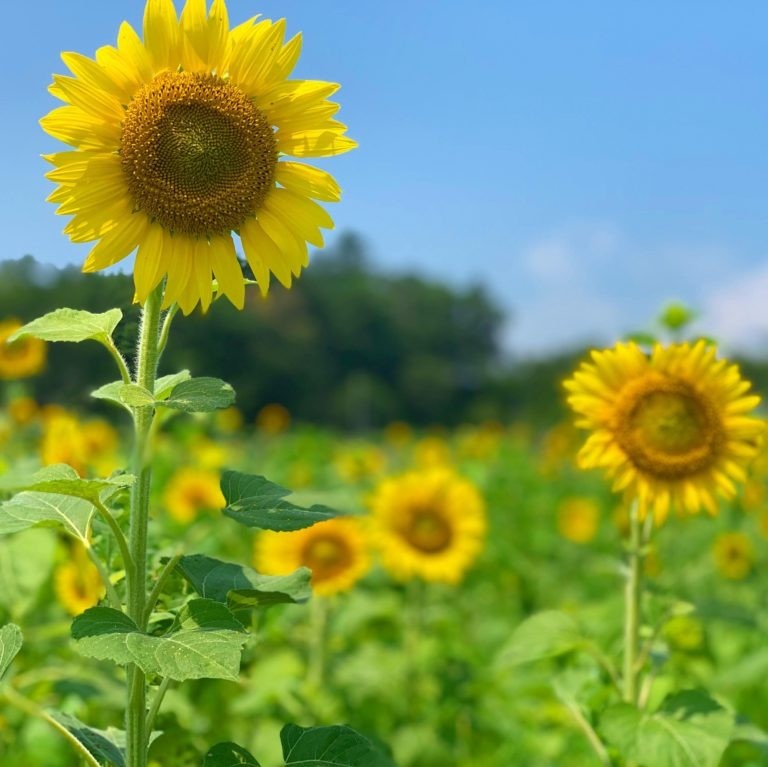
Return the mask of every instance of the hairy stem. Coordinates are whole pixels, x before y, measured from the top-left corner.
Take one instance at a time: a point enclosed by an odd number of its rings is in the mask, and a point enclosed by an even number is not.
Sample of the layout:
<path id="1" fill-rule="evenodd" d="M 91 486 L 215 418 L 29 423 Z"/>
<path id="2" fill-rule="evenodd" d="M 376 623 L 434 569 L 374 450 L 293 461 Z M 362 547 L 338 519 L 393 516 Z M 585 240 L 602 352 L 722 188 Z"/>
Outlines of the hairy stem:
<path id="1" fill-rule="evenodd" d="M 134 408 L 134 441 L 130 472 L 137 478 L 131 488 L 128 545 L 131 562 L 126 564 L 127 598 L 127 613 L 142 631 L 145 627 L 145 608 L 147 596 L 147 541 L 150 491 L 151 485 L 150 436 L 154 413 L 152 405 Z M 148 734 L 146 730 L 147 702 L 145 675 L 137 664 L 130 664 L 127 669 L 128 686 L 126 720 L 126 767 L 147 767 Z M 137 352 L 135 383 L 150 391 L 154 391 L 159 354 L 160 310 L 163 289 L 161 285 L 150 294 L 143 308 Z"/>
<path id="2" fill-rule="evenodd" d="M 639 671 L 637 664 L 639 637 L 639 605 L 641 589 L 641 570 L 643 553 L 641 542 L 641 522 L 639 518 L 637 502 L 632 502 L 629 513 L 630 521 L 627 570 L 625 590 L 624 639 L 623 675 L 623 701 L 637 705 L 638 681 Z"/>

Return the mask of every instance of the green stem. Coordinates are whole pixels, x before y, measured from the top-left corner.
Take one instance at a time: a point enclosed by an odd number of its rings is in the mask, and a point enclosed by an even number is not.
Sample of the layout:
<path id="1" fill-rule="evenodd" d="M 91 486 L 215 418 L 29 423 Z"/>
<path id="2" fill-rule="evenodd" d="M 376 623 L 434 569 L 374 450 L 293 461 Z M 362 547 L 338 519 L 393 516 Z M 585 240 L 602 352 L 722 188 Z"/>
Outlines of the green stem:
<path id="1" fill-rule="evenodd" d="M 152 405 L 134 408 L 134 443 L 130 471 L 136 478 L 131 488 L 128 545 L 131 562 L 126 564 L 127 607 L 128 615 L 142 631 L 145 627 L 145 608 L 147 596 L 147 543 L 151 474 L 151 465 L 149 460 L 150 436 L 154 413 Z M 126 767 L 147 767 L 148 735 L 146 731 L 147 701 L 145 675 L 137 664 L 130 664 L 127 669 L 128 689 L 126 719 Z M 135 383 L 150 391 L 154 392 L 159 354 L 158 346 L 160 327 L 161 301 L 163 288 L 161 284 L 149 295 L 143 308 L 138 344 Z"/>
<path id="2" fill-rule="evenodd" d="M 130 383 L 131 381 L 130 373 L 127 365 L 123 357 L 115 345 L 111 337 L 109 337 L 106 347 L 115 361 L 121 376 L 123 383 Z"/>
<path id="3" fill-rule="evenodd" d="M 148 597 L 145 605 L 144 618 L 144 625 L 148 622 L 150 616 L 155 607 L 167 580 L 172 574 L 183 555 L 179 554 L 170 558 L 163 568 L 157 579 L 153 588 Z"/>
<path id="4" fill-rule="evenodd" d="M 151 734 L 156 718 L 163 700 L 171 682 L 170 678 L 163 678 L 163 679 L 156 693 L 146 719 L 145 728 L 148 736 Z"/>
<path id="5" fill-rule="evenodd" d="M 564 698 L 560 698 L 578 726 L 583 731 L 600 762 L 605 767 L 611 767 L 612 761 L 610 756 L 605 746 L 597 733 L 591 724 L 583 714 L 578 705 L 574 701 Z"/>
<path id="6" fill-rule="evenodd" d="M 87 763 L 91 767 L 101 767 L 100 764 L 86 748 L 70 731 L 32 701 L 15 691 L 10 685 L 6 685 L 1 693 L 10 703 L 31 716 L 39 718 L 47 723 L 61 734 Z"/>
<path id="7" fill-rule="evenodd" d="M 128 546 L 128 543 L 119 525 L 107 507 L 101 501 L 97 500 L 93 502 L 99 514 L 110 529 L 119 547 L 123 561 L 124 567 L 127 573 L 133 566 L 132 556 Z"/>
<path id="8" fill-rule="evenodd" d="M 122 609 L 122 601 L 110 578 L 109 573 L 100 559 L 88 542 L 85 542 L 86 551 L 89 557 L 96 568 L 104 585 L 109 602 L 112 607 L 118 610 Z"/>
<path id="9" fill-rule="evenodd" d="M 320 689 L 323 685 L 325 673 L 325 661 L 326 649 L 325 644 L 328 610 L 327 598 L 314 596 L 310 601 L 310 640 L 307 678 L 312 689 Z"/>
<path id="10" fill-rule="evenodd" d="M 638 681 L 639 670 L 637 666 L 639 635 L 639 605 L 641 589 L 641 570 L 643 553 L 641 542 L 641 523 L 639 516 L 637 502 L 632 502 L 629 512 L 630 522 L 627 571 L 625 587 L 624 644 L 623 671 L 623 701 L 637 705 Z"/>
<path id="11" fill-rule="evenodd" d="M 160 333 L 160 337 L 158 343 L 158 356 L 162 355 L 167 345 L 171 325 L 175 316 L 179 309 L 179 305 L 174 303 L 167 312 Z"/>

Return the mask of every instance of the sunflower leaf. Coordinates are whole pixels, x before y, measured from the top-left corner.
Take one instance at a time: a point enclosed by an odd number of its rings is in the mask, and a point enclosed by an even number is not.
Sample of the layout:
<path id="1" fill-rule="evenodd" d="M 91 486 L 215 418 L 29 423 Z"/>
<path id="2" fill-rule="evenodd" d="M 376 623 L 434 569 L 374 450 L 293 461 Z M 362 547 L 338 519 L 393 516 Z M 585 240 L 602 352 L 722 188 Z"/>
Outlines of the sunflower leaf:
<path id="1" fill-rule="evenodd" d="M 190 371 L 185 369 L 174 374 L 170 374 L 159 378 L 155 383 L 154 394 L 156 400 L 166 400 L 175 387 L 180 384 L 191 379 Z"/>
<path id="2" fill-rule="evenodd" d="M 251 475 L 233 471 L 224 471 L 221 481 L 221 489 L 227 503 L 223 513 L 244 526 L 276 531 L 292 531 L 308 527 L 322 521 L 338 516 L 338 512 L 326 506 L 316 505 L 306 508 L 297 505 L 285 499 L 291 492 L 259 475 Z"/>
<path id="3" fill-rule="evenodd" d="M 311 595 L 310 581 L 311 571 L 306 568 L 300 568 L 289 575 L 279 576 L 263 575 L 250 568 L 237 564 L 222 561 L 203 555 L 182 556 L 176 568 L 201 597 L 225 604 L 234 612 L 245 610 L 268 607 L 276 604 L 305 602 Z"/>
<path id="4" fill-rule="evenodd" d="M 203 763 L 203 767 L 260 767 L 259 762 L 246 750 L 234 743 L 230 742 L 224 742 L 215 745 L 206 753 Z"/>
<path id="5" fill-rule="evenodd" d="M 95 510 L 93 504 L 83 498 L 49 492 L 22 491 L 9 500 L 0 504 L 0 535 L 17 532 L 31 527 L 61 525 L 66 532 L 86 543 L 90 523 Z"/>
<path id="6" fill-rule="evenodd" d="M 66 464 L 55 464 L 42 468 L 30 476 L 5 476 L 0 479 L 0 490 L 30 491 L 59 494 L 79 498 L 96 503 L 131 485 L 135 478 L 131 475 L 123 474 L 103 479 L 82 479 L 73 468 Z"/>
<path id="7" fill-rule="evenodd" d="M 242 625 L 225 605 L 206 599 L 195 599 L 186 604 L 177 617 L 176 628 L 163 636 L 153 636 L 140 631 L 134 622 L 119 610 L 106 607 L 91 608 L 73 620 L 72 635 L 78 649 L 83 655 L 103 660 L 111 660 L 119 665 L 136 662 L 146 674 L 156 674 L 177 681 L 204 678 L 238 679 L 241 651 L 247 637 Z"/>
<path id="8" fill-rule="evenodd" d="M 0 628 L 0 681 L 6 673 L 11 663 L 22 647 L 23 639 L 21 629 L 16 625 L 12 623 Z"/>
<path id="9" fill-rule="evenodd" d="M 93 757 L 101 762 L 107 762 L 118 767 L 125 767 L 125 735 L 123 731 L 112 728 L 101 730 L 88 726 L 73 716 L 60 712 L 52 711 L 51 716 L 82 744 Z"/>
<path id="10" fill-rule="evenodd" d="M 94 398 L 111 402 L 121 407 L 127 409 L 130 413 L 130 406 L 120 397 L 120 393 L 126 384 L 121 380 L 108 383 L 91 392 L 90 396 Z"/>
<path id="11" fill-rule="evenodd" d="M 623 703 L 612 706 L 603 713 L 599 728 L 609 745 L 615 746 L 628 761 L 660 767 L 717 767 L 734 731 L 734 715 L 723 707 L 703 690 L 685 690 L 668 696 L 655 713 L 642 712 L 632 705 Z"/>
<path id="12" fill-rule="evenodd" d="M 568 653 L 582 645 L 585 641 L 574 618 L 562 612 L 551 610 L 540 612 L 528 618 L 517 626 L 499 656 L 499 662 L 502 667 L 514 666 Z"/>
<path id="13" fill-rule="evenodd" d="M 228 407 L 235 402 L 235 392 L 231 385 L 217 378 L 205 377 L 184 379 L 173 387 L 168 398 L 156 403 L 165 407 L 186 412 L 209 412 Z"/>
<path id="14" fill-rule="evenodd" d="M 94 340 L 111 347 L 111 335 L 122 318 L 122 312 L 118 309 L 111 309 L 103 313 L 95 313 L 67 308 L 60 308 L 28 323 L 20 328 L 8 339 L 11 342 L 28 336 L 51 342 L 81 342 L 87 340 Z"/>
<path id="15" fill-rule="evenodd" d="M 292 724 L 283 726 L 280 735 L 286 767 L 384 767 L 394 767 L 394 763 L 381 747 L 347 726 L 302 727 Z"/>

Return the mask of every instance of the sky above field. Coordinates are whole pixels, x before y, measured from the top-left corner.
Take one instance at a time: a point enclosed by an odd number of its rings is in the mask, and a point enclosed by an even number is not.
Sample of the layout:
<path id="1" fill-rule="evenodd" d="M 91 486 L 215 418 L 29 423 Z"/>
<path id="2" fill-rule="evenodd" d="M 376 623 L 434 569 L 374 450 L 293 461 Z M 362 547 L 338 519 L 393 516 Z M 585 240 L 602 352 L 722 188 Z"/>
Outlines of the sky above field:
<path id="1" fill-rule="evenodd" d="M 460 285 L 481 281 L 510 315 L 503 342 L 513 354 L 543 354 L 580 342 L 608 343 L 626 331 L 644 328 L 667 300 L 682 300 L 701 311 L 700 330 L 719 337 L 729 346 L 768 350 L 768 60 L 765 41 L 768 6 L 760 0 L 726 3 L 709 0 L 647 0 L 642 3 L 486 0 L 473 4 L 451 0 L 364 2 L 357 0 L 229 0 L 230 20 L 238 22 L 254 14 L 287 18 L 289 33 L 304 32 L 304 50 L 295 76 L 340 81 L 341 118 L 361 145 L 357 151 L 324 163 L 342 183 L 345 199 L 330 209 L 338 228 L 327 238 L 330 246 L 341 231 L 354 230 L 365 238 L 376 263 L 386 271 L 416 271 Z M 65 222 L 44 199 L 52 189 L 39 154 L 61 148 L 39 128 L 37 120 L 58 103 L 45 91 L 52 73 L 65 71 L 58 52 L 71 49 L 90 55 L 102 44 L 113 44 L 121 19 L 139 28 L 144 4 L 138 0 L 39 0 L 7 5 L 2 48 L 4 169 L 0 205 L 4 245 L 0 258 L 17 258 L 27 253 L 53 264 L 81 263 L 89 247 L 72 245 L 60 231 Z"/>

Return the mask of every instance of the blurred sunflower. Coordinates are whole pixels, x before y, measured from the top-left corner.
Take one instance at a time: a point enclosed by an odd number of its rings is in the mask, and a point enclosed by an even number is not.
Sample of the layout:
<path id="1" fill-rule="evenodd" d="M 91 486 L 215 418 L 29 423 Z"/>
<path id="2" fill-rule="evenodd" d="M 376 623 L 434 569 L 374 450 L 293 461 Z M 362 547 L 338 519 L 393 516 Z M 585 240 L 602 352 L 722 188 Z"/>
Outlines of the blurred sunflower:
<path id="1" fill-rule="evenodd" d="M 0 378 L 5 380 L 24 378 L 36 375 L 43 369 L 46 360 L 47 348 L 45 342 L 35 338 L 27 337 L 9 343 L 8 339 L 23 325 L 18 319 L 9 318 L 0 322 Z"/>
<path id="2" fill-rule="evenodd" d="M 439 467 L 425 470 L 414 471 L 383 481 L 372 495 L 370 503 L 372 512 L 371 525 L 373 543 L 379 549 L 383 565 L 395 576 L 402 579 L 417 577 L 430 581 L 458 583 L 481 549 L 486 531 L 486 522 L 484 501 L 474 485 L 458 476 L 448 469 Z"/>
<path id="3" fill-rule="evenodd" d="M 67 612 L 73 615 L 78 615 L 87 609 L 96 605 L 106 592 L 97 569 L 88 557 L 86 551 L 83 546 L 78 544 L 72 548 L 70 559 L 64 563 L 56 567 L 54 573 L 54 591 L 59 602 Z"/>
<path id="4" fill-rule="evenodd" d="M 746 481 L 746 464 L 758 453 L 765 422 L 749 415 L 759 403 L 759 397 L 747 394 L 751 384 L 740 377 L 738 367 L 716 358 L 716 347 L 701 340 L 694 344 L 656 345 L 649 357 L 633 342 L 617 344 L 613 349 L 592 352 L 592 362 L 585 362 L 565 384 L 570 406 L 580 417 L 576 426 L 593 431 L 577 456 L 582 468 L 604 467 L 613 481 L 613 491 L 625 491 L 626 497 L 638 500 L 641 517 L 650 510 L 659 523 L 665 519 L 671 506 L 693 515 L 703 507 L 711 514 L 717 513 L 716 496 L 731 498 L 736 494 L 736 482 Z"/>
<path id="5" fill-rule="evenodd" d="M 575 543 L 587 543 L 593 539 L 597 533 L 599 516 L 599 507 L 593 499 L 585 497 L 571 497 L 563 500 L 559 505 L 557 511 L 557 529 L 561 536 Z"/>
<path id="6" fill-rule="evenodd" d="M 11 419 L 16 425 L 23 426 L 32 422 L 37 416 L 39 412 L 39 406 L 37 402 L 34 398 L 26 396 L 20 396 L 11 400 L 8 405 L 8 413 Z"/>
<path id="7" fill-rule="evenodd" d="M 281 532 L 265 531 L 256 538 L 254 548 L 254 562 L 257 570 L 266 574 L 277 575 L 287 574 L 302 566 L 307 567 L 312 571 L 312 588 L 317 595 L 327 596 L 349 589 L 366 573 L 370 566 L 367 540 L 359 519 L 352 517 L 336 517 L 303 529 L 291 532 Z"/>
<path id="8" fill-rule="evenodd" d="M 272 435 L 278 435 L 288 430 L 291 423 L 291 418 L 290 413 L 286 407 L 278 403 L 269 403 L 261 408 L 256 417 L 256 426 L 259 431 L 265 434 Z"/>
<path id="9" fill-rule="evenodd" d="M 220 290 L 238 309 L 244 306 L 244 281 L 232 236 L 236 233 L 263 294 L 268 290 L 271 272 L 286 287 L 308 262 L 307 243 L 323 246 L 320 228 L 333 228 L 331 217 L 313 200 L 339 201 L 340 188 L 326 171 L 282 157 L 322 157 L 344 153 L 357 145 L 345 135 L 346 126 L 334 118 L 339 106 L 327 100 L 340 86 L 322 81 L 288 79 L 300 55 L 300 34 L 284 44 L 285 21 L 253 18 L 230 29 L 225 0 L 215 0 L 207 13 L 206 0 L 187 0 L 179 18 L 171 0 L 148 0 L 144 12 L 143 41 L 128 23 L 121 24 L 116 45 L 100 47 L 93 60 L 75 52 L 61 55 L 73 76 L 55 75 L 49 92 L 65 103 L 42 118 L 41 125 L 50 135 L 75 148 L 46 157 L 54 167 L 47 177 L 59 185 L 48 200 L 60 204 L 57 213 L 74 216 L 64 230 L 74 242 L 96 242 L 82 268 L 88 272 L 104 269 L 138 250 L 134 267 L 136 298 L 142 303 L 167 274 L 164 307 L 176 302 L 188 314 L 199 302 L 205 311 L 212 301 L 212 275 Z"/>
<path id="10" fill-rule="evenodd" d="M 755 552 L 753 543 L 748 536 L 740 532 L 726 532 L 717 536 L 712 547 L 712 553 L 716 568 L 722 576 L 729 579 L 738 580 L 744 579 L 751 571 L 755 562 Z"/>
<path id="11" fill-rule="evenodd" d="M 188 523 L 194 520 L 201 511 L 211 511 L 221 509 L 226 505 L 220 486 L 218 473 L 204 470 L 189 468 L 182 468 L 172 476 L 166 487 L 163 498 L 164 504 L 170 516 L 180 523 Z"/>

